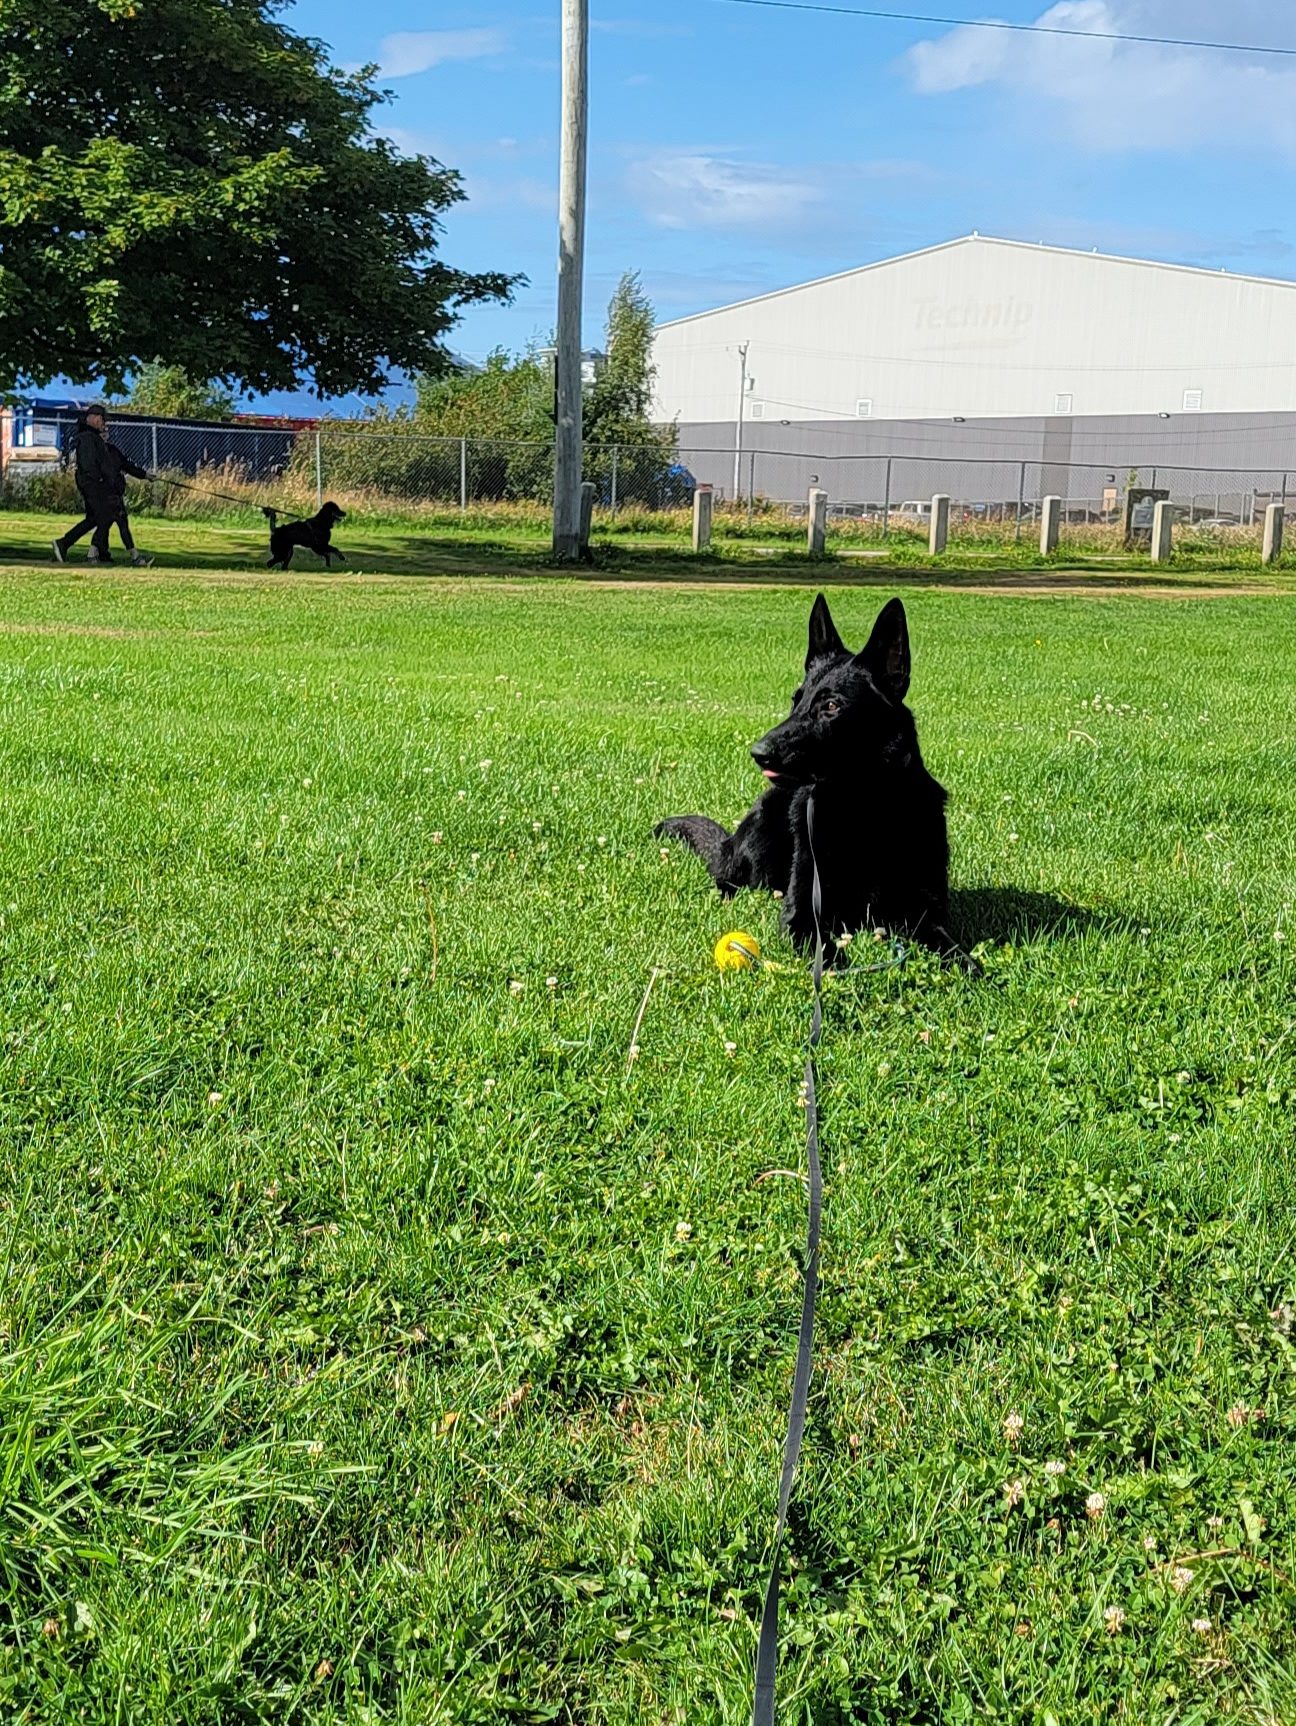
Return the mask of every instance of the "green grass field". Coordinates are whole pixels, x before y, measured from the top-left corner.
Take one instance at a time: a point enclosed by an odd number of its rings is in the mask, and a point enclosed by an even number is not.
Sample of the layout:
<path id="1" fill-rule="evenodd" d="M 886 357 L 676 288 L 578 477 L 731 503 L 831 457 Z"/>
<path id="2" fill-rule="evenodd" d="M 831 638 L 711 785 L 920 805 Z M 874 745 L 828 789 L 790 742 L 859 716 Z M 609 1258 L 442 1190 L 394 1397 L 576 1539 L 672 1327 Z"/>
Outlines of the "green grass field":
<path id="1" fill-rule="evenodd" d="M 1296 540 L 1277 567 L 1261 567 L 1258 538 L 1229 545 L 1182 529 L 1172 562 L 1153 566 L 1145 553 L 1125 553 L 1108 544 L 1067 544 L 1045 560 L 1027 533 L 1019 543 L 1008 530 L 955 533 L 946 552 L 932 558 L 921 533 L 898 528 L 888 540 L 860 538 L 848 524 L 834 526 L 826 557 L 811 559 L 805 551 L 804 525 L 780 518 L 722 521 L 709 555 L 692 554 L 681 514 L 652 516 L 639 512 L 614 519 L 596 518 L 592 565 L 578 572 L 605 580 L 770 583 L 877 583 L 896 579 L 952 585 L 1032 585 L 1272 592 L 1296 590 Z M 460 512 L 443 508 L 395 521 L 367 510 L 362 498 L 335 535 L 348 561 L 334 571 L 413 576 L 455 574 L 552 575 L 546 517 L 538 505 Z M 267 527 L 257 509 L 234 510 L 199 499 L 202 515 L 136 515 L 134 534 L 164 569 L 262 572 L 267 558 Z M 31 567 L 51 567 L 50 539 L 73 522 L 79 510 L 70 503 L 63 514 L 0 508 L 0 559 Z M 297 553 L 294 575 L 325 574 L 323 564 L 309 553 Z M 69 569 L 87 574 L 86 540 L 72 551 Z M 113 534 L 114 557 L 125 560 Z"/>
<path id="2" fill-rule="evenodd" d="M 664 813 L 740 814 L 760 784 L 745 748 L 783 710 L 797 677 L 810 595 L 796 589 L 76 572 L 0 568 L 0 971 L 4 1247 L 0 1347 L 0 1716 L 23 1726 L 563 1722 L 570 1726 L 745 1722 L 795 1338 L 805 1201 L 798 1092 L 810 989 L 764 897 L 722 906 L 693 858 L 661 854 L 650 827 Z M 929 766 L 949 786 L 958 917 L 985 957 L 981 980 L 916 957 L 902 970 L 832 977 L 820 1074 L 828 1204 L 811 1422 L 789 1542 L 783 1668 L 786 1722 L 1166 1726 L 1296 1722 L 1296 1000 L 1296 797 L 1291 726 L 1296 620 L 1292 599 L 1037 598 L 913 589 L 914 701 Z M 729 926 L 754 931 L 783 969 L 722 978 L 710 947 Z M 844 636 L 861 641 L 880 595 L 851 588 L 832 601 Z"/>

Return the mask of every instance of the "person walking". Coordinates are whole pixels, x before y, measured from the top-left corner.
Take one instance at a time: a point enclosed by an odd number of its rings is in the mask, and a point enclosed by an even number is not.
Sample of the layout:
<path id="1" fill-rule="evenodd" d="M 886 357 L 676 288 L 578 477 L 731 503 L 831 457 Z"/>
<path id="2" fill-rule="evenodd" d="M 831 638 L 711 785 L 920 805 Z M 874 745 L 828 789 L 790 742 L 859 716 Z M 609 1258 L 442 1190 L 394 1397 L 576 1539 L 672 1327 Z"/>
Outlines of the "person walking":
<path id="1" fill-rule="evenodd" d="M 114 522 L 133 566 L 147 566 L 154 560 L 135 546 L 125 503 L 125 475 L 145 480 L 152 477 L 106 438 L 107 409 L 95 402 L 80 417 L 74 439 L 76 485 L 87 511 L 82 521 L 52 543 L 53 556 L 62 564 L 70 547 L 88 533 L 94 532 L 88 560 L 91 564 L 112 564 L 108 538 Z"/>

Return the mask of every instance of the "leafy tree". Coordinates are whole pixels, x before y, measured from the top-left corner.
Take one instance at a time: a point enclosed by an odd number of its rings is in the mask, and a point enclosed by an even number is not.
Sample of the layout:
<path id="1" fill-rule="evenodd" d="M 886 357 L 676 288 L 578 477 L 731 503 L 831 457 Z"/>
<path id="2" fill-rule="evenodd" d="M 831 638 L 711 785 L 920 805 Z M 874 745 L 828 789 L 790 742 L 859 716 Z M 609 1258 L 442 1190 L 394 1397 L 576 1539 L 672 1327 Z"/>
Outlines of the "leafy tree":
<path id="1" fill-rule="evenodd" d="M 432 435 L 553 440 L 553 371 L 549 357 L 532 351 L 514 358 L 500 348 L 489 355 L 483 370 L 446 377 L 417 379 L 415 415 L 419 430 Z M 634 443 L 673 449 L 674 433 L 653 425 L 649 418 L 655 374 L 652 358 L 655 315 L 636 271 L 622 276 L 609 305 L 605 329 L 605 362 L 597 380 L 586 392 L 583 410 L 584 435 L 587 445 Z"/>
<path id="2" fill-rule="evenodd" d="M 484 368 L 438 379 L 418 377 L 414 414 L 419 430 L 427 435 L 549 441 L 553 438 L 553 375 L 548 359 L 531 351 L 515 357 L 498 348 L 488 356 Z"/>
<path id="3" fill-rule="evenodd" d="M 328 436 L 328 470 L 350 487 L 372 486 L 401 495 L 424 496 L 429 486 L 442 495 L 485 498 L 546 499 L 552 497 L 554 380 L 550 356 L 533 350 L 514 357 L 500 348 L 489 355 L 484 368 L 417 380 L 414 410 L 375 415 L 365 421 L 370 438 L 339 431 Z M 676 431 L 651 423 L 653 312 L 636 274 L 625 275 L 609 306 L 606 328 L 606 362 L 598 379 L 586 391 L 584 477 L 594 482 L 602 505 L 641 503 L 660 508 L 685 502 L 692 488 L 675 471 Z M 468 440 L 463 450 L 436 445 L 435 439 Z"/>
<path id="4" fill-rule="evenodd" d="M 645 293 L 638 272 L 624 273 L 609 304 L 605 332 L 605 364 L 584 405 L 585 438 L 591 442 L 643 441 L 642 433 L 651 427 L 649 417 L 656 369 L 652 362 L 652 346 L 655 326 L 654 310 Z"/>
<path id="5" fill-rule="evenodd" d="M 323 395 L 379 389 L 393 369 L 436 374 L 450 361 L 441 339 L 464 304 L 508 295 L 515 277 L 459 272 L 435 255 L 440 213 L 464 196 L 458 174 L 423 156 L 405 157 L 371 129 L 379 92 L 372 68 L 351 75 L 330 65 L 323 44 L 295 34 L 276 21 L 284 0 L 5 0 L 0 10 L 0 392 L 63 374 L 102 378 L 115 389 L 146 359 L 261 391 L 294 387 L 309 376 Z"/>
<path id="6" fill-rule="evenodd" d="M 655 315 L 636 271 L 623 274 L 609 305 L 605 330 L 605 362 L 584 403 L 585 477 L 595 483 L 601 504 L 636 502 L 655 508 L 680 505 L 686 501 L 691 488 L 671 474 L 676 454 L 676 428 L 656 425 L 650 419 L 655 369 L 651 360 Z"/>
<path id="7" fill-rule="evenodd" d="M 119 405 L 132 412 L 162 417 L 201 420 L 227 420 L 235 410 L 235 397 L 219 385 L 195 380 L 179 366 L 166 366 L 158 359 L 145 364 L 133 375 L 129 391 Z"/>

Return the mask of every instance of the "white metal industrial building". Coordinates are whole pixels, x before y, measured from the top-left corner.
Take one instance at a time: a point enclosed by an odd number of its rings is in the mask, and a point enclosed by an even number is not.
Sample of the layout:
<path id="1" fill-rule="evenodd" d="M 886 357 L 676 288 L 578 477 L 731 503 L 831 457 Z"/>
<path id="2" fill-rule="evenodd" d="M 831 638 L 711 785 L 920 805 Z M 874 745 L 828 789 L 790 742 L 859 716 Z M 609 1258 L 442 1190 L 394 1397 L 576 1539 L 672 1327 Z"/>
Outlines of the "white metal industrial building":
<path id="1" fill-rule="evenodd" d="M 1186 413 L 1253 413 L 1292 409 L 1296 362 L 1296 283 L 972 236 L 665 324 L 655 339 L 657 415 L 686 425 L 733 421 L 741 385 L 740 345 L 747 344 L 746 416 L 751 420 L 822 420 Z"/>
<path id="2" fill-rule="evenodd" d="M 1187 498 L 1230 493 L 1219 508 L 1244 515 L 1260 495 L 1285 496 L 1296 475 L 1296 283 L 982 237 L 977 235 L 665 324 L 657 331 L 655 416 L 678 426 L 682 461 L 725 494 L 796 498 L 814 476 L 841 499 L 892 499 L 944 489 L 964 498 L 1000 501 L 1045 490 L 1084 500 L 1102 498 L 1137 470 Z"/>

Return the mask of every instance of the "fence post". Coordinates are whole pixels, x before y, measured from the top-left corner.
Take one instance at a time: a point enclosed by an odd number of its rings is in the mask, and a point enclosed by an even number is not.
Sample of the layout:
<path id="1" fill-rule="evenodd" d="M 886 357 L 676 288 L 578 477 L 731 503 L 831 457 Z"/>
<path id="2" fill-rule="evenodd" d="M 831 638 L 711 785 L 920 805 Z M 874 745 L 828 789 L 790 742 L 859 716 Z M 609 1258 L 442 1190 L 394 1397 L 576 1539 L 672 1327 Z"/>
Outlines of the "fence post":
<path id="1" fill-rule="evenodd" d="M 158 466 L 158 442 L 157 421 L 151 423 L 151 472 L 156 473 Z"/>
<path id="2" fill-rule="evenodd" d="M 322 507 L 323 499 L 322 464 L 321 435 L 317 427 L 315 434 L 315 468 L 317 499 L 317 508 Z"/>
<path id="3" fill-rule="evenodd" d="M 700 484 L 695 487 L 693 506 L 692 548 L 695 553 L 710 551 L 714 494 L 711 484 Z"/>
<path id="4" fill-rule="evenodd" d="M 618 506 L 618 482 L 619 446 L 613 445 L 611 452 L 610 491 L 610 514 L 615 516 Z"/>
<path id="5" fill-rule="evenodd" d="M 931 514 L 929 538 L 929 551 L 933 556 L 945 551 L 948 541 L 949 516 L 951 499 L 948 495 L 938 494 L 931 499 Z"/>
<path id="6" fill-rule="evenodd" d="M 1027 463 L 1023 460 L 1020 465 L 1015 537 L 1016 542 L 1020 542 L 1022 527 L 1022 519 L 1024 507 Z"/>
<path id="7" fill-rule="evenodd" d="M 1265 515 L 1262 563 L 1266 565 L 1276 563 L 1281 556 L 1284 536 L 1285 512 L 1283 504 L 1271 504 L 1266 509 Z"/>
<path id="8" fill-rule="evenodd" d="M 460 505 L 461 513 L 466 513 L 468 496 L 467 461 L 467 437 L 460 437 Z"/>
<path id="9" fill-rule="evenodd" d="M 750 528 L 754 519 L 754 505 L 755 485 L 754 476 L 756 452 L 754 448 L 750 451 L 749 460 L 748 490 L 747 505 L 747 523 Z"/>
<path id="10" fill-rule="evenodd" d="M 1042 520 L 1040 542 L 1040 552 L 1046 556 L 1056 550 L 1059 542 L 1062 499 L 1058 496 L 1046 496 L 1042 502 Z"/>
<path id="11" fill-rule="evenodd" d="M 824 489 L 815 488 L 809 492 L 808 529 L 808 552 L 812 555 L 823 555 L 826 543 L 826 530 L 828 495 Z"/>
<path id="12" fill-rule="evenodd" d="M 1150 554 L 1152 562 L 1165 562 L 1172 556 L 1173 538 L 1174 505 L 1168 500 L 1160 500 L 1154 506 L 1151 548 Z"/>
<path id="13" fill-rule="evenodd" d="M 580 490 L 579 531 L 579 551 L 582 556 L 588 553 L 592 527 L 592 519 L 596 487 L 591 481 L 583 481 Z"/>
<path id="14" fill-rule="evenodd" d="M 884 489 L 883 518 L 883 538 L 889 538 L 889 522 L 891 495 L 892 467 L 893 457 L 887 456 Z"/>

